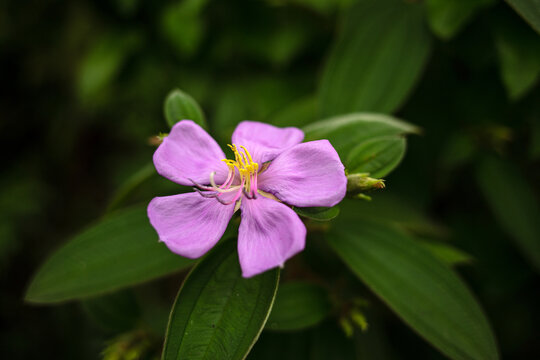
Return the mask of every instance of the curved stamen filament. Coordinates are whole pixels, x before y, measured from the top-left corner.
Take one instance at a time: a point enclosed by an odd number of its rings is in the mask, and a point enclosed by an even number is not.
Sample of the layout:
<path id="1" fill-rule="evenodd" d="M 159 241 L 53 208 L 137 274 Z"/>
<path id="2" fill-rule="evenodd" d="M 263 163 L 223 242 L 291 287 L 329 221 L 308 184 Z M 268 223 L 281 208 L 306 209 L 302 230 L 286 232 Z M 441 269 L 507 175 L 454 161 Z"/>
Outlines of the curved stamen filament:
<path id="1" fill-rule="evenodd" d="M 202 185 L 192 180 L 197 191 L 203 196 L 209 198 L 215 198 L 221 203 L 225 205 L 229 205 L 239 200 L 243 194 L 249 199 L 256 199 L 258 190 L 257 177 L 259 168 L 259 164 L 255 162 L 247 149 L 241 145 L 232 144 L 227 146 L 233 151 L 234 156 L 234 160 L 227 159 L 223 159 L 228 168 L 228 174 L 225 180 L 221 185 L 217 185 L 215 177 L 216 171 L 210 174 L 210 186 Z M 224 201 L 221 197 L 223 194 L 232 192 L 237 191 L 232 200 L 228 201 Z M 238 174 L 239 178 L 239 185 L 233 185 Z"/>

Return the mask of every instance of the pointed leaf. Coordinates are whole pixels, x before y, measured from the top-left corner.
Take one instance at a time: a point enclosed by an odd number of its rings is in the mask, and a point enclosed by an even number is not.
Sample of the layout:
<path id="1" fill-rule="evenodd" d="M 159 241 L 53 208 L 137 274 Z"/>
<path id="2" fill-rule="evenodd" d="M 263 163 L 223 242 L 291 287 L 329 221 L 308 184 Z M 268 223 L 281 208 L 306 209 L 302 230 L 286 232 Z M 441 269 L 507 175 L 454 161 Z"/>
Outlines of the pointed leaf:
<path id="1" fill-rule="evenodd" d="M 480 307 L 466 286 L 451 270 L 418 244 L 403 234 L 386 225 L 357 221 L 335 227 L 329 237 L 329 244 L 360 279 L 368 286 L 399 316 L 414 330 L 451 359 L 499 359 L 493 333 Z"/>
<path id="2" fill-rule="evenodd" d="M 147 218 L 145 205 L 114 213 L 78 235 L 54 253 L 37 272 L 26 293 L 25 301 L 40 303 L 49 303 L 89 297 L 150 280 L 190 266 L 193 261 L 172 253 L 162 244 L 158 242 L 158 237 Z"/>
<path id="3" fill-rule="evenodd" d="M 182 286 L 176 300 L 170 316 L 163 354 L 163 360 L 182 359 L 198 360 L 203 359 L 212 360 L 216 359 L 229 360 L 244 359 L 257 339 L 270 313 L 279 282 L 279 269 L 272 270 L 248 279 L 242 278 L 237 254 L 235 241 L 225 241 L 194 267 Z"/>
<path id="4" fill-rule="evenodd" d="M 324 70 L 319 96 L 320 102 L 320 114 L 324 117 L 358 111 L 372 111 L 392 113 L 404 102 L 416 83 L 427 61 L 430 49 L 430 37 L 424 22 L 423 5 L 399 0 L 363 0 L 347 11 L 343 30 Z"/>

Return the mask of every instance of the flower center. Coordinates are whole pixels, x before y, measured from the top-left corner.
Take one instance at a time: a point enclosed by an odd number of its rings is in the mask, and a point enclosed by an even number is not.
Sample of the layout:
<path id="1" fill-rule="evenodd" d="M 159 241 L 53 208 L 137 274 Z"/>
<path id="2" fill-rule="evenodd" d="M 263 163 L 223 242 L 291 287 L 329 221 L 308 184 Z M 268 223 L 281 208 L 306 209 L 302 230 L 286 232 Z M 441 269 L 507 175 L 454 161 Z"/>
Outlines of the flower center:
<path id="1" fill-rule="evenodd" d="M 196 189 L 202 196 L 216 198 L 221 204 L 229 205 L 237 201 L 244 195 L 249 199 L 253 199 L 257 198 L 258 189 L 257 186 L 257 176 L 259 172 L 259 164 L 253 161 L 250 153 L 244 146 L 240 145 L 240 149 L 236 144 L 228 145 L 233 152 L 234 156 L 234 160 L 226 159 L 221 160 L 229 167 L 228 175 L 223 184 L 217 185 L 214 178 L 215 172 L 210 173 L 210 182 L 211 186 L 205 186 L 197 183 L 192 180 Z"/>

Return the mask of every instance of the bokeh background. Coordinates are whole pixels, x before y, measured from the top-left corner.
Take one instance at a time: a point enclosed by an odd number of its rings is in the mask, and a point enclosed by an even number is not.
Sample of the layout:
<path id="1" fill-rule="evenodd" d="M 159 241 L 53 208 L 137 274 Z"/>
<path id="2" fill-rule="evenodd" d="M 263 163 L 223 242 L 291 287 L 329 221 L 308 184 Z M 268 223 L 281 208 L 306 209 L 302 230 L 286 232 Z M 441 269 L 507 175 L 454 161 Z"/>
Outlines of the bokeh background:
<path id="1" fill-rule="evenodd" d="M 24 292 L 35 271 L 53 250 L 104 214 L 116 190 L 130 175 L 147 165 L 155 148 L 148 142 L 152 136 L 169 130 L 163 116 L 163 102 L 168 92 L 178 87 L 192 95 L 203 107 L 213 133 L 224 142 L 238 121 L 248 119 L 284 125 L 317 120 L 317 96 L 322 72 L 341 30 L 343 18 L 355 0 L 186 0 L 182 1 L 100 0 L 5 0 L 0 3 L 0 144 L 3 156 L 0 179 L 0 277 L 3 291 L 0 300 L 0 357 L 7 359 L 96 359 L 117 336 L 133 326 L 130 313 L 142 313 L 156 331 L 144 340 L 160 339 L 182 273 L 135 289 L 140 303 L 134 304 L 117 294 L 118 307 L 109 310 L 95 302 L 72 303 L 51 307 L 24 304 Z M 387 178 L 387 190 L 372 195 L 374 207 L 379 199 L 393 198 L 428 217 L 444 240 L 471 257 L 457 269 L 478 298 L 493 326 L 503 359 L 540 359 L 539 211 L 540 171 L 540 36 L 505 1 L 470 1 L 476 4 L 456 30 L 433 22 L 433 1 L 427 1 L 425 26 L 432 36 L 430 53 L 417 83 L 395 115 L 423 128 L 423 135 L 409 137 L 407 154 L 400 167 Z M 373 329 L 383 334 L 386 359 L 443 359 L 384 307 Z M 263 335 L 253 357 L 302 359 L 309 354 L 310 341 L 303 333 Z M 140 202 L 175 188 L 155 177 L 141 186 L 127 203 Z M 264 345 L 281 343 L 275 354 L 264 350 Z M 399 209 L 378 207 L 381 213 L 400 213 Z M 403 47 L 404 60 L 415 50 Z M 358 358 L 375 359 L 372 355 L 359 352 Z M 374 28 L 372 35 L 375 41 L 381 30 Z"/>

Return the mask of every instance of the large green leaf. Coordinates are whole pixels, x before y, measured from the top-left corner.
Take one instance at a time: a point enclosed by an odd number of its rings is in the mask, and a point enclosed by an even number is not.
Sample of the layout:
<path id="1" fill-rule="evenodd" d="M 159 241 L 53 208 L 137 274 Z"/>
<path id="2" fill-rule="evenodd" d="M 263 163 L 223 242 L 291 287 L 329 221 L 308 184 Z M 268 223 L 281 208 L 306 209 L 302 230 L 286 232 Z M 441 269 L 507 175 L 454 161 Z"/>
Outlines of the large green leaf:
<path id="1" fill-rule="evenodd" d="M 337 151 L 348 168 L 351 164 L 359 168 L 363 168 L 386 174 L 397 165 L 402 156 L 400 148 L 404 150 L 404 144 L 397 144 L 391 139 L 405 134 L 421 132 L 417 127 L 387 115 L 366 113 L 356 113 L 331 118 L 313 123 L 304 128 L 307 141 L 322 139 L 328 139 Z"/>
<path id="2" fill-rule="evenodd" d="M 163 360 L 189 359 L 193 360 L 204 359 L 213 360 L 244 359 L 257 339 L 270 313 L 279 282 L 279 269 L 272 270 L 248 279 L 242 278 L 236 250 L 236 241 L 225 241 L 194 267 L 182 286 L 171 313 L 163 353 Z"/>
<path id="3" fill-rule="evenodd" d="M 514 10 L 522 16 L 529 24 L 532 27 L 540 34 L 540 0 L 506 0 Z"/>
<path id="4" fill-rule="evenodd" d="M 525 258 L 540 271 L 540 208 L 535 200 L 535 193 L 517 168 L 510 163 L 494 158 L 486 158 L 477 169 L 477 180 L 481 190 L 504 231 L 512 237 Z"/>
<path id="5" fill-rule="evenodd" d="M 195 100 L 188 94 L 178 89 L 175 89 L 168 94 L 164 104 L 164 112 L 167 123 L 171 127 L 178 122 L 182 120 L 191 120 L 204 128 L 207 128 L 205 117 L 203 111 Z"/>
<path id="6" fill-rule="evenodd" d="M 39 270 L 28 288 L 25 299 L 30 302 L 49 303 L 84 298 L 147 281 L 184 268 L 190 265 L 193 261 L 171 253 L 163 244 L 159 243 L 157 235 L 149 223 L 146 212 L 146 205 L 114 213 L 75 237 L 51 256 Z"/>
<path id="7" fill-rule="evenodd" d="M 404 101 L 418 80 L 427 60 L 430 48 L 430 37 L 424 22 L 423 8 L 421 4 L 399 0 L 363 0 L 347 11 L 343 30 L 332 52 L 324 70 L 320 90 L 320 114 L 324 117 L 358 111 L 374 111 L 388 113 L 394 112 Z"/>
<path id="8" fill-rule="evenodd" d="M 298 330 L 313 326 L 320 322 L 329 314 L 331 307 L 326 290 L 318 285 L 302 282 L 292 282 L 281 285 L 276 298 L 272 311 L 268 320 L 266 328 L 272 330 Z"/>
<path id="9" fill-rule="evenodd" d="M 480 307 L 468 289 L 455 274 L 420 245 L 403 234 L 386 225 L 356 221 L 344 223 L 332 230 L 328 240 L 331 246 L 357 276 L 368 286 L 399 316 L 413 329 L 451 359 L 499 359 L 493 333 Z"/>

